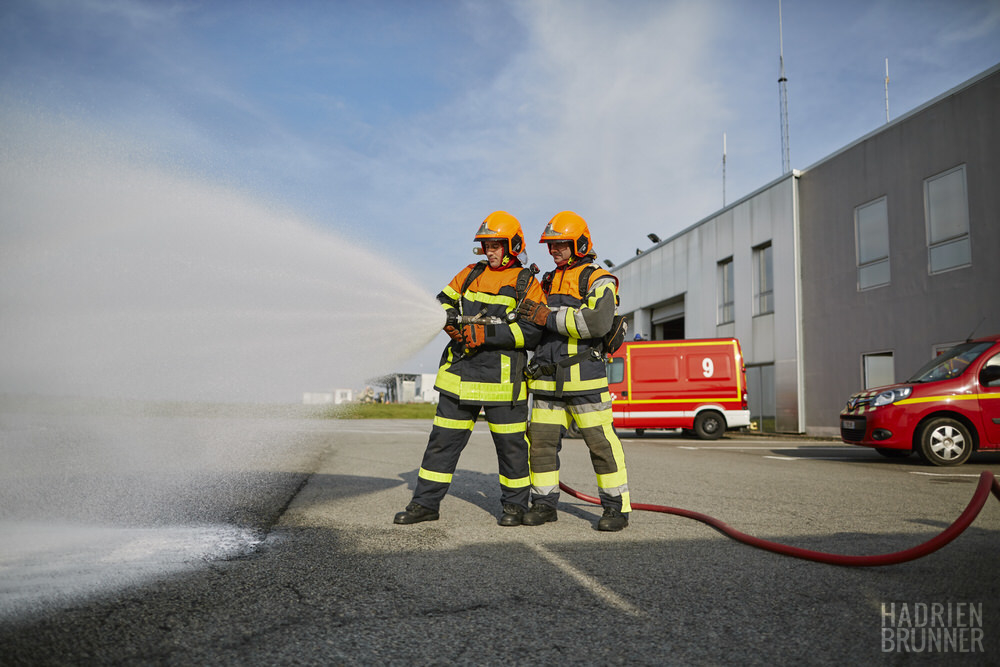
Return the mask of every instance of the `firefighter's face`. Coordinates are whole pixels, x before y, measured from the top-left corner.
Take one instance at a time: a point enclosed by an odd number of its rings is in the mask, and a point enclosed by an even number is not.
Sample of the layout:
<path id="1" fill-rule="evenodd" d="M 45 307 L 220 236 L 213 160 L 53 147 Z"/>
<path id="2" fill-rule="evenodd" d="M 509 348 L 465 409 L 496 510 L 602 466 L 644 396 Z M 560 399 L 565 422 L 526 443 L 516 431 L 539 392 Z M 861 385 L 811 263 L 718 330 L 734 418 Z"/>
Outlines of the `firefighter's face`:
<path id="1" fill-rule="evenodd" d="M 488 240 L 483 242 L 483 248 L 490 267 L 495 269 L 500 266 L 506 253 L 506 244 L 501 241 L 490 241 Z"/>
<path id="2" fill-rule="evenodd" d="M 549 251 L 557 267 L 561 267 L 568 263 L 572 256 L 572 249 L 570 241 L 557 241 L 548 243 Z"/>

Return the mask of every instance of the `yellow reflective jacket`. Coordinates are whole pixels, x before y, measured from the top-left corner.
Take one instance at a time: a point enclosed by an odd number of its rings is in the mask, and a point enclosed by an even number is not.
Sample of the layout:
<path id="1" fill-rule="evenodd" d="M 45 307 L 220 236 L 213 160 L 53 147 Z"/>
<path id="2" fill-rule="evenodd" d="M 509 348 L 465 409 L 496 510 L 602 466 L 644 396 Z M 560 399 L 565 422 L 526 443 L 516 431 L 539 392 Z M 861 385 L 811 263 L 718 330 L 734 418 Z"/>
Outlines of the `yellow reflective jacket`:
<path id="1" fill-rule="evenodd" d="M 543 280 L 548 306 L 552 311 L 534 355 L 533 364 L 537 364 L 543 371 L 536 377 L 528 380 L 529 388 L 536 395 L 554 397 L 601 393 L 608 389 L 605 361 L 599 354 L 587 355 L 567 365 L 559 366 L 559 362 L 589 350 L 600 350 L 602 337 L 610 330 L 617 308 L 617 278 L 599 266 L 579 262 L 562 267 L 558 267 Z M 594 266 L 585 294 L 580 293 L 580 273 L 588 266 Z"/>
<path id="2" fill-rule="evenodd" d="M 523 371 L 527 362 L 527 350 L 534 349 L 541 337 L 541 328 L 527 320 L 485 326 L 485 343 L 469 353 L 464 353 L 464 345 L 452 341 L 443 352 L 434 388 L 464 403 L 481 404 L 510 404 L 527 402 L 527 390 L 523 381 Z M 445 311 L 470 316 L 485 311 L 484 315 L 499 317 L 505 321 L 507 314 L 517 310 L 516 283 L 523 268 L 516 264 L 506 268 L 494 269 L 487 266 L 470 284 L 463 295 L 461 291 L 466 279 L 477 265 L 471 264 L 458 273 L 437 297 Z M 538 303 L 544 301 L 544 294 L 536 279 L 532 275 L 528 281 L 527 298 Z"/>

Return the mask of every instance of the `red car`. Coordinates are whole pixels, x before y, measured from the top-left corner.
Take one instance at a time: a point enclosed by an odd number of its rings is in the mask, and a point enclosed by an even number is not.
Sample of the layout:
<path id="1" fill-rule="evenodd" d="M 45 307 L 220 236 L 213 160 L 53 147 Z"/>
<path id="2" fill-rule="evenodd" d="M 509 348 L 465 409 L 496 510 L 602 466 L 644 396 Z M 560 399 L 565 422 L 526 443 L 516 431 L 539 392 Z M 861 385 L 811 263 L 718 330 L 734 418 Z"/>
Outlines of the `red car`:
<path id="1" fill-rule="evenodd" d="M 845 443 L 871 447 L 886 457 L 904 457 L 916 451 L 923 460 L 932 465 L 949 466 L 963 464 L 975 450 L 1000 450 L 1000 335 L 965 342 L 952 348 L 926 364 L 907 381 L 854 394 L 840 415 L 841 438 Z"/>

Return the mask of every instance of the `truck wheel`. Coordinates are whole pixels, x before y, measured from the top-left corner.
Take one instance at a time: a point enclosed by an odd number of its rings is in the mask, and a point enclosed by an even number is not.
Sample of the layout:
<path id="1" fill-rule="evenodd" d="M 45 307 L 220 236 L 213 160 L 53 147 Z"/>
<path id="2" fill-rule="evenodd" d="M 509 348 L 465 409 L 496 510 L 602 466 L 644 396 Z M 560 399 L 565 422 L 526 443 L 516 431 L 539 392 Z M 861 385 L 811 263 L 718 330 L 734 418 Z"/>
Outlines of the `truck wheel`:
<path id="1" fill-rule="evenodd" d="M 912 454 L 912 450 L 907 450 L 884 448 L 875 448 L 876 452 L 882 456 L 888 458 L 906 458 Z"/>
<path id="2" fill-rule="evenodd" d="M 971 456 L 973 445 L 973 440 L 969 431 L 964 424 L 954 419 L 946 417 L 939 417 L 928 422 L 921 431 L 918 452 L 922 459 L 931 465 L 942 466 L 956 466 L 962 464 Z"/>
<path id="3" fill-rule="evenodd" d="M 694 430 L 699 439 L 708 440 L 713 440 L 722 437 L 726 429 L 726 424 L 722 415 L 714 411 L 705 411 L 698 414 L 694 423 Z"/>

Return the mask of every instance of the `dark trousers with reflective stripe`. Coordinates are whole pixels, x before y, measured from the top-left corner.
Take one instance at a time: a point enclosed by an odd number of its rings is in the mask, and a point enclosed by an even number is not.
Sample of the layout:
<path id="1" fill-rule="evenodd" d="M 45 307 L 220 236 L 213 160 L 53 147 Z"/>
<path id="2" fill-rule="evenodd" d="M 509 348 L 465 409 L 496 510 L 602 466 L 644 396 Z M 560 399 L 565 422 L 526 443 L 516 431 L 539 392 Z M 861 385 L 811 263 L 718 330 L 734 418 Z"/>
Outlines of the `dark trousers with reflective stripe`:
<path id="1" fill-rule="evenodd" d="M 526 438 L 527 404 L 481 405 L 461 404 L 457 399 L 441 394 L 433 426 L 418 475 L 413 501 L 427 508 L 438 510 L 441 501 L 447 493 L 461 453 L 467 444 L 481 408 L 485 411 L 498 457 L 501 494 L 501 504 L 513 504 L 527 509 L 530 485 L 528 462 L 528 448 Z"/>
<path id="2" fill-rule="evenodd" d="M 559 496 L 559 456 L 563 434 L 572 422 L 577 425 L 590 451 L 590 456 L 597 479 L 598 490 L 602 506 L 624 512 L 631 511 L 630 499 L 623 447 L 614 430 L 610 396 L 608 392 L 558 398 L 535 394 L 529 429 L 529 454 L 533 502 L 556 507 Z"/>

